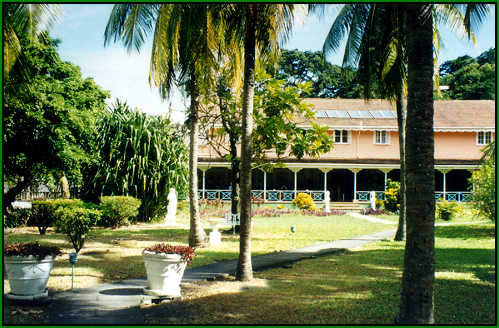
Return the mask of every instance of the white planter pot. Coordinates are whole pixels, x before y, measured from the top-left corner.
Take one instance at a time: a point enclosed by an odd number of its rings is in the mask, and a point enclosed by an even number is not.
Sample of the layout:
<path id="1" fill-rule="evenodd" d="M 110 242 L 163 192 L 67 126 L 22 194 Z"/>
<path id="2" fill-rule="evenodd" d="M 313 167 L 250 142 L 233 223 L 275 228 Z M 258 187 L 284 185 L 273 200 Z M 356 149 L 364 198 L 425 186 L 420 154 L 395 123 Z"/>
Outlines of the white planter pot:
<path id="1" fill-rule="evenodd" d="M 147 274 L 148 284 L 147 288 L 144 289 L 144 292 L 149 295 L 167 297 L 181 297 L 180 287 L 180 283 L 184 273 L 187 263 L 185 260 L 181 260 L 181 255 L 175 254 L 159 254 L 147 251 L 144 250 L 142 254 L 145 264 Z"/>
<path id="2" fill-rule="evenodd" d="M 35 256 L 29 255 L 31 256 L 5 256 L 4 259 L 6 273 L 8 277 L 11 290 L 13 295 L 23 296 L 35 298 L 45 296 L 47 295 L 46 287 L 54 261 L 54 256 L 49 255 L 39 261 Z"/>

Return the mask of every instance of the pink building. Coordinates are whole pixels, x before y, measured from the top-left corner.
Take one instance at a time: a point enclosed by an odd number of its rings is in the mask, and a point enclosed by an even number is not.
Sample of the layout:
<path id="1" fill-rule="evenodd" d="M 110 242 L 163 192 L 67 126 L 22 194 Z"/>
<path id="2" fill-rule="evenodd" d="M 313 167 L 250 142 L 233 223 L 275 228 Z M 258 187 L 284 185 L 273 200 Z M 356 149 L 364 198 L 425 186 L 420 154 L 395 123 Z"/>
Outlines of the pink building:
<path id="1" fill-rule="evenodd" d="M 313 105 L 316 115 L 315 123 L 328 126 L 330 135 L 335 140 L 334 149 L 318 158 L 287 159 L 283 161 L 285 168 L 275 169 L 271 174 L 258 170 L 253 170 L 253 196 L 269 202 L 285 202 L 293 200 L 297 192 L 304 191 L 310 193 L 316 201 L 323 201 L 326 191 L 330 192 L 331 202 L 358 202 L 369 201 L 369 191 L 376 191 L 378 198 L 383 198 L 387 178 L 399 181 L 399 146 L 395 105 L 384 100 L 340 99 L 306 98 L 305 101 Z M 470 199 L 472 188 L 468 181 L 472 171 L 480 168 L 479 161 L 482 155 L 481 149 L 495 138 L 495 102 L 490 100 L 453 100 L 449 101 L 435 101 L 434 108 L 436 199 L 444 199 L 458 201 L 466 201 Z M 199 161 L 199 188 L 200 198 L 230 200 L 229 179 L 230 165 L 207 146 L 201 146 Z M 303 127 L 309 126 L 311 122 L 304 122 Z"/>

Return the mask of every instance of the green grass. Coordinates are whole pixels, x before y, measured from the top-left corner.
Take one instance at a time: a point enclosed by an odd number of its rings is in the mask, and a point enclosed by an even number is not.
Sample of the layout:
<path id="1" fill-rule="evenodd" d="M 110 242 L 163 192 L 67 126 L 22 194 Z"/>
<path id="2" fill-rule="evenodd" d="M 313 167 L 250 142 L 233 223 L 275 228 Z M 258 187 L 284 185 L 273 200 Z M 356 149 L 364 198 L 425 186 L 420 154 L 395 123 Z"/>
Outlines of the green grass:
<path id="1" fill-rule="evenodd" d="M 187 244 L 188 236 L 188 216 L 184 213 L 177 218 L 178 227 L 170 228 L 160 224 L 141 224 L 115 229 L 97 228 L 91 233 L 79 255 L 75 271 L 75 287 L 85 287 L 105 281 L 116 281 L 128 278 L 138 278 L 147 276 L 141 254 L 142 250 L 159 242 L 178 244 Z M 253 221 L 252 238 L 252 254 L 256 255 L 289 249 L 292 245 L 290 226 L 295 225 L 297 229 L 295 236 L 295 247 L 301 247 L 342 238 L 366 234 L 387 229 L 386 225 L 368 222 L 345 216 L 318 217 L 287 214 L 281 217 L 273 218 L 255 217 Z M 63 248 L 63 255 L 57 257 L 48 285 L 49 290 L 68 290 L 71 285 L 71 266 L 68 260 L 68 254 L 73 251 L 71 244 L 60 234 L 56 234 L 51 228 L 45 236 L 40 236 L 35 228 L 23 228 L 5 231 L 5 243 L 33 241 L 37 240 L 44 244 L 59 246 Z M 239 236 L 228 231 L 222 234 L 222 244 L 198 249 L 192 267 L 213 263 L 222 260 L 237 259 L 239 252 Z M 5 285 L 8 286 L 7 279 L 4 278 Z M 206 220 L 203 225 L 209 227 Z M 208 234 L 211 229 L 206 229 Z"/>
<path id="2" fill-rule="evenodd" d="M 229 292 L 205 292 L 209 296 L 193 297 L 182 301 L 142 309 L 149 324 L 175 323 L 180 324 L 393 324 L 399 301 L 404 249 L 404 242 L 382 242 L 339 256 L 327 256 L 298 262 L 291 268 L 278 268 L 257 273 L 255 277 L 266 280 L 257 287 L 247 287 Z M 493 324 L 495 320 L 495 227 L 492 223 L 436 227 L 436 244 L 435 319 L 437 324 Z M 211 288 L 221 290 L 220 282 Z"/>

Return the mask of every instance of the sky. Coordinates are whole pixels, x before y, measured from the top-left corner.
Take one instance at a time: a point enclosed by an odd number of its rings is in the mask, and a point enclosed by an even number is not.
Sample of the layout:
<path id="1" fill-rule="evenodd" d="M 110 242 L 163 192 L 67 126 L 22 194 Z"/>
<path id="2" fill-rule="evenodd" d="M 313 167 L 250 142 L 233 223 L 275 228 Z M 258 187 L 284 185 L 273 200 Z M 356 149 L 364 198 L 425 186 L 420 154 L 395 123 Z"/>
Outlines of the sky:
<path id="1" fill-rule="evenodd" d="M 185 109 L 189 102 L 176 90 L 168 100 L 162 101 L 157 89 L 151 88 L 148 81 L 149 62 L 152 38 L 147 39 L 140 52 L 128 52 L 121 43 L 111 43 L 104 47 L 104 31 L 112 8 L 112 4 L 63 4 L 61 8 L 61 16 L 50 32 L 52 36 L 61 40 L 58 51 L 62 59 L 71 62 L 80 67 L 84 78 L 90 77 L 105 90 L 111 91 L 110 105 L 117 98 L 128 103 L 132 108 L 136 107 L 149 114 L 166 114 L 170 105 L 173 109 L 173 119 L 179 122 L 183 121 L 185 116 Z M 465 38 L 461 38 L 445 27 L 440 27 L 443 43 L 440 54 L 439 63 L 465 55 L 476 57 L 486 50 L 495 46 L 496 17 L 494 6 L 484 23 L 475 34 L 477 40 L 475 44 Z M 294 26 L 290 38 L 281 48 L 292 49 L 318 51 L 322 49 L 323 43 L 333 21 L 338 9 L 337 5 L 331 5 L 322 19 L 312 16 L 306 16 L 302 11 L 296 15 Z M 341 65 L 343 52 L 341 51 L 327 58 L 333 64 Z"/>

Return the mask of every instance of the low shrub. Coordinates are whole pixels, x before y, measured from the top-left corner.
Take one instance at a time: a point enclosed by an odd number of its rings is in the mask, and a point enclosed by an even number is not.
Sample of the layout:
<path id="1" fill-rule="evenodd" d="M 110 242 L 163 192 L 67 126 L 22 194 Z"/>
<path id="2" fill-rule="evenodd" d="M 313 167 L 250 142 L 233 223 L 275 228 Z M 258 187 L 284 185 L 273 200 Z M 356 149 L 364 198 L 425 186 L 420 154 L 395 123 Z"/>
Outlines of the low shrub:
<path id="1" fill-rule="evenodd" d="M 385 213 L 385 211 L 381 209 L 365 208 L 366 209 L 362 209 L 360 213 L 364 215 L 381 215 Z"/>
<path id="2" fill-rule="evenodd" d="M 32 242 L 28 243 L 19 243 L 11 244 L 4 246 L 3 251 L 3 256 L 27 256 L 34 255 L 38 260 L 42 260 L 44 258 L 49 255 L 54 256 L 61 254 L 61 249 L 56 246 L 49 246 L 41 245 L 37 242 Z"/>
<path id="3" fill-rule="evenodd" d="M 298 194 L 294 200 L 293 199 L 293 204 L 299 208 L 300 209 L 312 209 L 316 207 L 312 198 L 309 194 L 305 193 L 298 193 Z"/>
<path id="4" fill-rule="evenodd" d="M 139 212 L 139 208 L 141 204 L 141 200 L 133 197 L 127 196 L 104 196 L 100 198 L 100 209 L 102 212 L 102 217 L 100 223 L 101 226 L 115 228 L 123 225 L 127 225 L 136 218 Z"/>
<path id="5" fill-rule="evenodd" d="M 320 211 L 316 209 L 315 210 L 309 209 L 311 210 L 301 210 L 301 214 L 303 215 L 312 216 L 317 216 L 321 217 L 326 216 L 337 216 L 344 215 L 347 213 L 344 211 L 333 209 L 328 212 L 321 210 Z"/>
<path id="6" fill-rule="evenodd" d="M 32 202 L 32 207 L 28 225 L 37 227 L 40 235 L 45 235 L 46 231 L 48 227 L 52 226 L 56 218 L 55 213 L 57 207 L 53 200 L 37 200 Z"/>
<path id="7" fill-rule="evenodd" d="M 443 201 L 441 202 L 437 202 L 436 205 L 436 215 L 437 219 L 445 220 L 446 221 L 450 221 L 455 215 L 458 211 L 458 207 L 457 203 L 453 202 Z"/>
<path id="8" fill-rule="evenodd" d="M 79 207 L 61 207 L 56 211 L 57 219 L 55 225 L 56 231 L 65 234 L 68 239 L 72 244 L 77 253 L 82 249 L 85 239 L 92 228 L 98 223 L 101 218 L 101 212 L 98 210 Z"/>
<path id="9" fill-rule="evenodd" d="M 164 244 L 160 243 L 144 249 L 146 251 L 158 254 L 176 254 L 181 255 L 181 259 L 185 261 L 190 264 L 192 260 L 195 256 L 195 249 L 189 246 L 185 246 L 173 245 L 162 243 Z"/>
<path id="10" fill-rule="evenodd" d="M 25 226 L 28 222 L 29 218 L 31 214 L 31 209 L 29 208 L 20 208 L 16 209 L 6 210 L 5 214 L 3 218 L 3 224 L 4 228 L 13 228 Z"/>
<path id="11" fill-rule="evenodd" d="M 52 199 L 50 200 L 36 200 L 32 201 L 32 207 L 28 222 L 28 226 L 36 226 L 38 229 L 40 234 L 43 235 L 46 233 L 47 228 L 53 226 L 57 217 L 56 214 L 56 210 L 63 207 L 66 208 L 84 207 L 85 203 L 79 199 Z"/>

